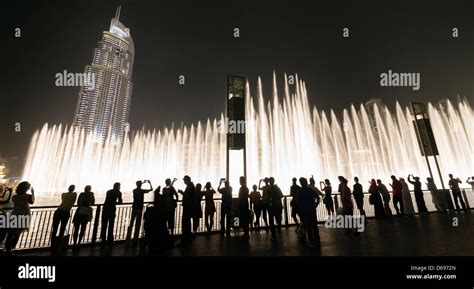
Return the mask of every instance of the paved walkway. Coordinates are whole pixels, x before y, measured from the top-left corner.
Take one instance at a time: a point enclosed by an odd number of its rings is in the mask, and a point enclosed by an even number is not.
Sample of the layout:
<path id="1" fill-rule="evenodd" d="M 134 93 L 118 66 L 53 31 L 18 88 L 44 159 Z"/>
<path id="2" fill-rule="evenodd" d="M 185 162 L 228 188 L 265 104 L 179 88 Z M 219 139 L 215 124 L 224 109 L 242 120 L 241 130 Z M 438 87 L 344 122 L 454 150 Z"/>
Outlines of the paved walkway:
<path id="1" fill-rule="evenodd" d="M 419 216 L 402 218 L 396 217 L 391 220 L 380 220 L 370 219 L 365 231 L 358 235 L 351 234 L 346 235 L 344 230 L 326 228 L 321 223 L 319 227 L 322 246 L 320 250 L 312 248 L 299 244 L 295 231 L 295 227 L 283 228 L 276 243 L 271 243 L 269 231 L 251 232 L 250 242 L 243 241 L 236 235 L 229 238 L 222 237 L 218 234 L 214 234 L 208 237 L 199 235 L 190 246 L 184 248 L 178 247 L 171 250 L 170 256 L 459 256 L 474 256 L 474 211 L 449 214 L 435 213 Z M 96 247 L 83 247 L 79 252 L 67 251 L 66 256 L 139 256 L 139 247 L 127 247 L 122 243 L 117 243 L 114 247 L 103 249 Z M 49 256 L 49 252 L 45 250 L 39 251 L 28 251 L 18 252 L 18 255 L 31 256 Z M 456 221 L 452 218 L 457 218 L 458 226 L 452 226 Z"/>

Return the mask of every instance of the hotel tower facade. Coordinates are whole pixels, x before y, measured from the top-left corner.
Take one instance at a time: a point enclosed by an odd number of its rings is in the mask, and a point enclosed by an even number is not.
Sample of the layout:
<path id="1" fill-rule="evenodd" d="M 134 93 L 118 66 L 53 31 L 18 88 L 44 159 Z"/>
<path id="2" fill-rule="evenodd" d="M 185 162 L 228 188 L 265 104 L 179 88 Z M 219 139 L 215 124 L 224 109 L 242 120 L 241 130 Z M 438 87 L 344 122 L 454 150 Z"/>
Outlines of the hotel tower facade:
<path id="1" fill-rule="evenodd" d="M 111 21 L 110 29 L 103 32 L 102 38 L 93 52 L 91 64 L 85 67 L 85 73 L 92 75 L 94 80 L 80 88 L 78 101 L 74 119 L 74 127 L 82 129 L 88 134 L 94 133 L 100 139 L 104 141 L 108 138 L 115 142 L 121 142 L 129 126 L 128 120 L 131 102 L 133 84 L 132 75 L 134 56 L 134 44 L 129 29 L 124 26 L 119 20 L 120 12 L 121 7 L 118 7 L 115 17 Z"/>

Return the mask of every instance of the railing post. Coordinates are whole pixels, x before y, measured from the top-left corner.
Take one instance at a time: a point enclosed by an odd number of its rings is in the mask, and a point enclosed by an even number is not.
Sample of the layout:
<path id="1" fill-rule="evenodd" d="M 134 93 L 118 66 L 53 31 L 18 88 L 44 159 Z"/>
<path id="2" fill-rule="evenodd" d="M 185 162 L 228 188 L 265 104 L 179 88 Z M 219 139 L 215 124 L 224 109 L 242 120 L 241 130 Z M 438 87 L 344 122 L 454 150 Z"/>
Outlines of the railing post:
<path id="1" fill-rule="evenodd" d="M 471 208 L 469 202 L 469 201 L 466 194 L 466 190 L 464 189 L 462 189 L 462 198 L 463 198 L 467 209 L 470 209 Z"/>
<path id="2" fill-rule="evenodd" d="M 284 196 L 284 209 L 285 215 L 284 213 L 285 217 L 285 226 L 288 226 L 289 222 L 288 214 L 287 201 L 287 196 Z"/>
<path id="3" fill-rule="evenodd" d="M 101 205 L 97 205 L 96 210 L 96 212 L 93 227 L 93 231 L 91 241 L 92 244 L 95 244 L 97 239 L 98 227 L 98 226 L 100 219 Z"/>
<path id="4" fill-rule="evenodd" d="M 334 195 L 334 204 L 336 216 L 338 214 L 339 204 L 337 195 Z"/>

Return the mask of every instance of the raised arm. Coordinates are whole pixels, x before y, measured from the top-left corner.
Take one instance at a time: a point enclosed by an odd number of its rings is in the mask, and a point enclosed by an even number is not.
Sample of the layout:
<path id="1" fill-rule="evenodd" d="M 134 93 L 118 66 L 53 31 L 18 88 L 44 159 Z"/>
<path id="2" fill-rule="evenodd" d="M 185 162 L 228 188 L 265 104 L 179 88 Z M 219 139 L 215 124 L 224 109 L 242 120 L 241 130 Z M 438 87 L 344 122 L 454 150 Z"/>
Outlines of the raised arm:
<path id="1" fill-rule="evenodd" d="M 147 193 L 151 191 L 153 191 L 153 187 L 149 179 L 148 182 L 150 186 L 150 188 L 145 192 Z"/>
<path id="2" fill-rule="evenodd" d="M 34 189 L 35 188 L 31 187 L 31 198 L 29 199 L 29 203 L 32 204 L 36 203 L 35 202 L 35 198 Z"/>
<path id="3" fill-rule="evenodd" d="M 259 181 L 258 189 L 261 190 L 262 189 L 261 184 L 263 180 L 262 179 L 260 180 Z"/>
<path id="4" fill-rule="evenodd" d="M 321 181 L 320 184 L 320 189 L 323 191 L 325 191 L 326 187 L 325 183 Z"/>

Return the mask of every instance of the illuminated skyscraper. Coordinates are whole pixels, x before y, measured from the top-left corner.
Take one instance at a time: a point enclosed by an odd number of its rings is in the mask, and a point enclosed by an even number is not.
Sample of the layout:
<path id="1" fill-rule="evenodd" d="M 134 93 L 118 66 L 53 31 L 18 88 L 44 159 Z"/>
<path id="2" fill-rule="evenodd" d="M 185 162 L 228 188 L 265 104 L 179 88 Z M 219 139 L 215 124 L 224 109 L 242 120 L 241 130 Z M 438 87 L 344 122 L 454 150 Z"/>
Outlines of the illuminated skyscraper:
<path id="1" fill-rule="evenodd" d="M 132 80 L 132 74 L 134 55 L 134 44 L 129 29 L 124 26 L 119 20 L 120 12 L 120 5 L 115 16 L 112 20 L 109 31 L 104 31 L 102 38 L 93 52 L 91 64 L 85 67 L 85 73 L 92 76 L 92 81 L 81 87 L 74 120 L 74 125 L 78 128 L 83 128 L 87 134 L 95 132 L 103 141 L 109 137 L 116 141 L 121 141 L 126 130 L 128 130 L 128 120 L 131 101 L 133 81 Z"/>

